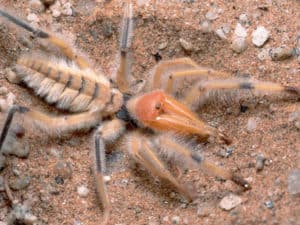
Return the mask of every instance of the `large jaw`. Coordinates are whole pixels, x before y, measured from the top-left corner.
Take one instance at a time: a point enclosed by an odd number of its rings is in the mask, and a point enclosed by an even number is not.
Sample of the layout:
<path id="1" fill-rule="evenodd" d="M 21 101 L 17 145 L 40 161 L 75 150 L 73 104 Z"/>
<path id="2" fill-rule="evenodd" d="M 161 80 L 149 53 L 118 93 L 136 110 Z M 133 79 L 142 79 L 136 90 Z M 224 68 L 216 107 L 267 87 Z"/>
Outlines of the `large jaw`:
<path id="1" fill-rule="evenodd" d="M 231 141 L 227 138 L 215 128 L 211 127 L 202 121 L 190 110 L 186 106 L 182 104 L 172 97 L 166 94 L 162 91 L 155 91 L 138 97 L 129 102 L 127 106 L 132 115 L 145 126 L 158 131 L 172 131 L 177 133 L 181 133 L 185 135 L 194 135 L 198 136 L 201 140 L 206 140 L 210 137 L 220 139 L 228 143 Z"/>

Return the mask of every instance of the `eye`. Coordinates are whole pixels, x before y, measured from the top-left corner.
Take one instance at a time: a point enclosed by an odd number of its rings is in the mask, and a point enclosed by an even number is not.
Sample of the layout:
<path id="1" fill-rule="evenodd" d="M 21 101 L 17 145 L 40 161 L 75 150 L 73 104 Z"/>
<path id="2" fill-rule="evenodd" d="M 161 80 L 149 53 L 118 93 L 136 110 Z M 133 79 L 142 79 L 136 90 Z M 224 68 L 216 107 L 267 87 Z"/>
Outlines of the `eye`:
<path id="1" fill-rule="evenodd" d="M 155 104 L 155 109 L 160 110 L 161 108 L 161 103 L 159 102 Z"/>

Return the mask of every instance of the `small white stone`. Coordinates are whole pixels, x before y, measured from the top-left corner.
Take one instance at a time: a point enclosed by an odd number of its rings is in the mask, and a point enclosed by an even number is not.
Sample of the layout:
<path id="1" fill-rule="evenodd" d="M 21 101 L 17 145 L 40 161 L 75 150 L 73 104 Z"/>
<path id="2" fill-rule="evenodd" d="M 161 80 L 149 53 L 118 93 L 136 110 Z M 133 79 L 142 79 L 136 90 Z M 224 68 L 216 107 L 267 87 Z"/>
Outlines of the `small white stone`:
<path id="1" fill-rule="evenodd" d="M 247 126 L 247 130 L 250 132 L 254 131 L 257 127 L 257 118 L 254 118 L 252 117 L 248 119 Z"/>
<path id="2" fill-rule="evenodd" d="M 228 194 L 230 195 L 225 196 L 221 201 L 219 205 L 220 207 L 221 208 L 227 211 L 228 211 L 234 208 L 240 204 L 242 203 L 242 199 L 238 196 L 233 194 Z"/>
<path id="3" fill-rule="evenodd" d="M 31 14 L 28 14 L 27 19 L 29 22 L 38 22 L 39 20 L 36 14 L 33 13 L 29 13 Z"/>
<path id="4" fill-rule="evenodd" d="M 189 42 L 186 40 L 182 38 L 180 38 L 179 41 L 183 49 L 187 51 L 192 51 L 193 49 L 193 45 Z"/>
<path id="5" fill-rule="evenodd" d="M 29 3 L 30 9 L 36 12 L 42 12 L 45 8 L 41 1 L 39 0 L 30 0 Z"/>
<path id="6" fill-rule="evenodd" d="M 78 186 L 77 189 L 77 193 L 78 193 L 80 197 L 87 197 L 87 196 L 89 192 L 89 190 L 86 186 L 82 185 L 80 186 Z"/>
<path id="7" fill-rule="evenodd" d="M 247 42 L 245 38 L 241 37 L 237 37 L 233 39 L 231 46 L 231 48 L 234 52 L 239 53 L 243 52 L 247 47 Z"/>
<path id="8" fill-rule="evenodd" d="M 210 11 L 206 13 L 205 17 L 207 18 L 205 19 L 212 20 L 210 21 L 217 19 L 218 17 L 218 10 L 217 9 L 214 9 L 210 10 Z"/>
<path id="9" fill-rule="evenodd" d="M 227 38 L 222 28 L 218 28 L 215 32 L 218 36 L 219 37 L 222 39 L 227 39 Z"/>
<path id="10" fill-rule="evenodd" d="M 266 41 L 267 41 L 269 37 L 269 33 L 270 33 L 266 28 L 262 26 L 258 26 L 256 30 L 254 32 L 253 30 L 252 37 L 252 41 L 254 45 L 258 47 L 262 47 Z"/>
<path id="11" fill-rule="evenodd" d="M 260 61 L 263 61 L 270 57 L 269 54 L 269 49 L 262 49 L 258 54 L 257 56 Z"/>
<path id="12" fill-rule="evenodd" d="M 211 23 L 207 20 L 205 20 L 201 23 L 200 27 L 201 25 L 201 31 L 205 33 L 208 33 L 212 31 Z"/>
<path id="13" fill-rule="evenodd" d="M 234 33 L 234 36 L 242 38 L 246 38 L 247 36 L 247 30 L 239 23 L 237 23 Z"/>
<path id="14" fill-rule="evenodd" d="M 244 13 L 240 15 L 239 18 L 239 22 L 244 25 L 247 26 L 248 26 L 250 22 L 249 21 L 247 14 Z"/>
<path id="15" fill-rule="evenodd" d="M 55 9 L 53 9 L 52 14 L 52 16 L 56 18 L 60 17 L 61 13 L 59 10 Z"/>
<path id="16" fill-rule="evenodd" d="M 288 190 L 290 194 L 295 195 L 300 194 L 300 169 L 294 169 L 289 173 L 288 178 Z"/>
<path id="17" fill-rule="evenodd" d="M 111 177 L 109 176 L 105 176 L 103 177 L 104 181 L 105 183 L 106 181 L 106 183 L 110 181 L 111 179 Z"/>
<path id="18" fill-rule="evenodd" d="M 73 12 L 71 8 L 67 8 L 62 10 L 62 14 L 68 16 L 72 16 Z"/>
<path id="19" fill-rule="evenodd" d="M 175 224 L 179 224 L 180 220 L 180 217 L 178 216 L 173 216 L 172 219 L 172 223 Z"/>

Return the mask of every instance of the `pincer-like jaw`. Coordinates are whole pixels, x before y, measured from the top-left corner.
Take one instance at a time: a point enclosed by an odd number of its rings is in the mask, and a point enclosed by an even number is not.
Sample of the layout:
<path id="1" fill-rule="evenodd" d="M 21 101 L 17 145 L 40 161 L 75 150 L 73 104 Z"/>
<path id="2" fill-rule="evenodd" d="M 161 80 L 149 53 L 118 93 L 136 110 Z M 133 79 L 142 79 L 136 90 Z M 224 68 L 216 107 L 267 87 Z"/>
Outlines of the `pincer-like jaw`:
<path id="1" fill-rule="evenodd" d="M 192 112 L 184 105 L 172 97 L 164 93 L 163 91 L 158 90 L 153 92 L 142 95 L 131 100 L 127 103 L 127 107 L 132 116 L 138 120 L 141 124 L 154 130 L 161 131 L 172 131 L 180 133 L 187 135 L 196 135 L 202 140 L 206 140 L 212 138 L 221 140 L 226 143 L 230 143 L 230 140 L 223 134 L 216 129 L 206 124 L 202 121 Z"/>

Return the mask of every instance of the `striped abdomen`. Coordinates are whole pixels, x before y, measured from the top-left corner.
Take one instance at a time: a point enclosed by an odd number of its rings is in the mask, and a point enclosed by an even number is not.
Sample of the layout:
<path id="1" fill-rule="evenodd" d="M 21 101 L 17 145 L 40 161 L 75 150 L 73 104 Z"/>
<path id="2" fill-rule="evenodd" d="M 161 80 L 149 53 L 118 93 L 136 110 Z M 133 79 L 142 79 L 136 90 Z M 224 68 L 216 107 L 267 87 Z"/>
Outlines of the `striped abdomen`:
<path id="1" fill-rule="evenodd" d="M 49 103 L 55 103 L 58 108 L 76 112 L 85 111 L 95 107 L 100 110 L 111 100 L 111 94 L 110 85 L 107 79 L 102 76 L 98 76 L 89 70 L 81 70 L 77 67 L 66 63 L 67 62 L 62 61 L 55 63 L 50 61 L 38 59 L 35 57 L 22 56 L 17 63 L 17 67 L 19 74 L 27 85 L 35 90 L 36 94 L 44 98 Z"/>

